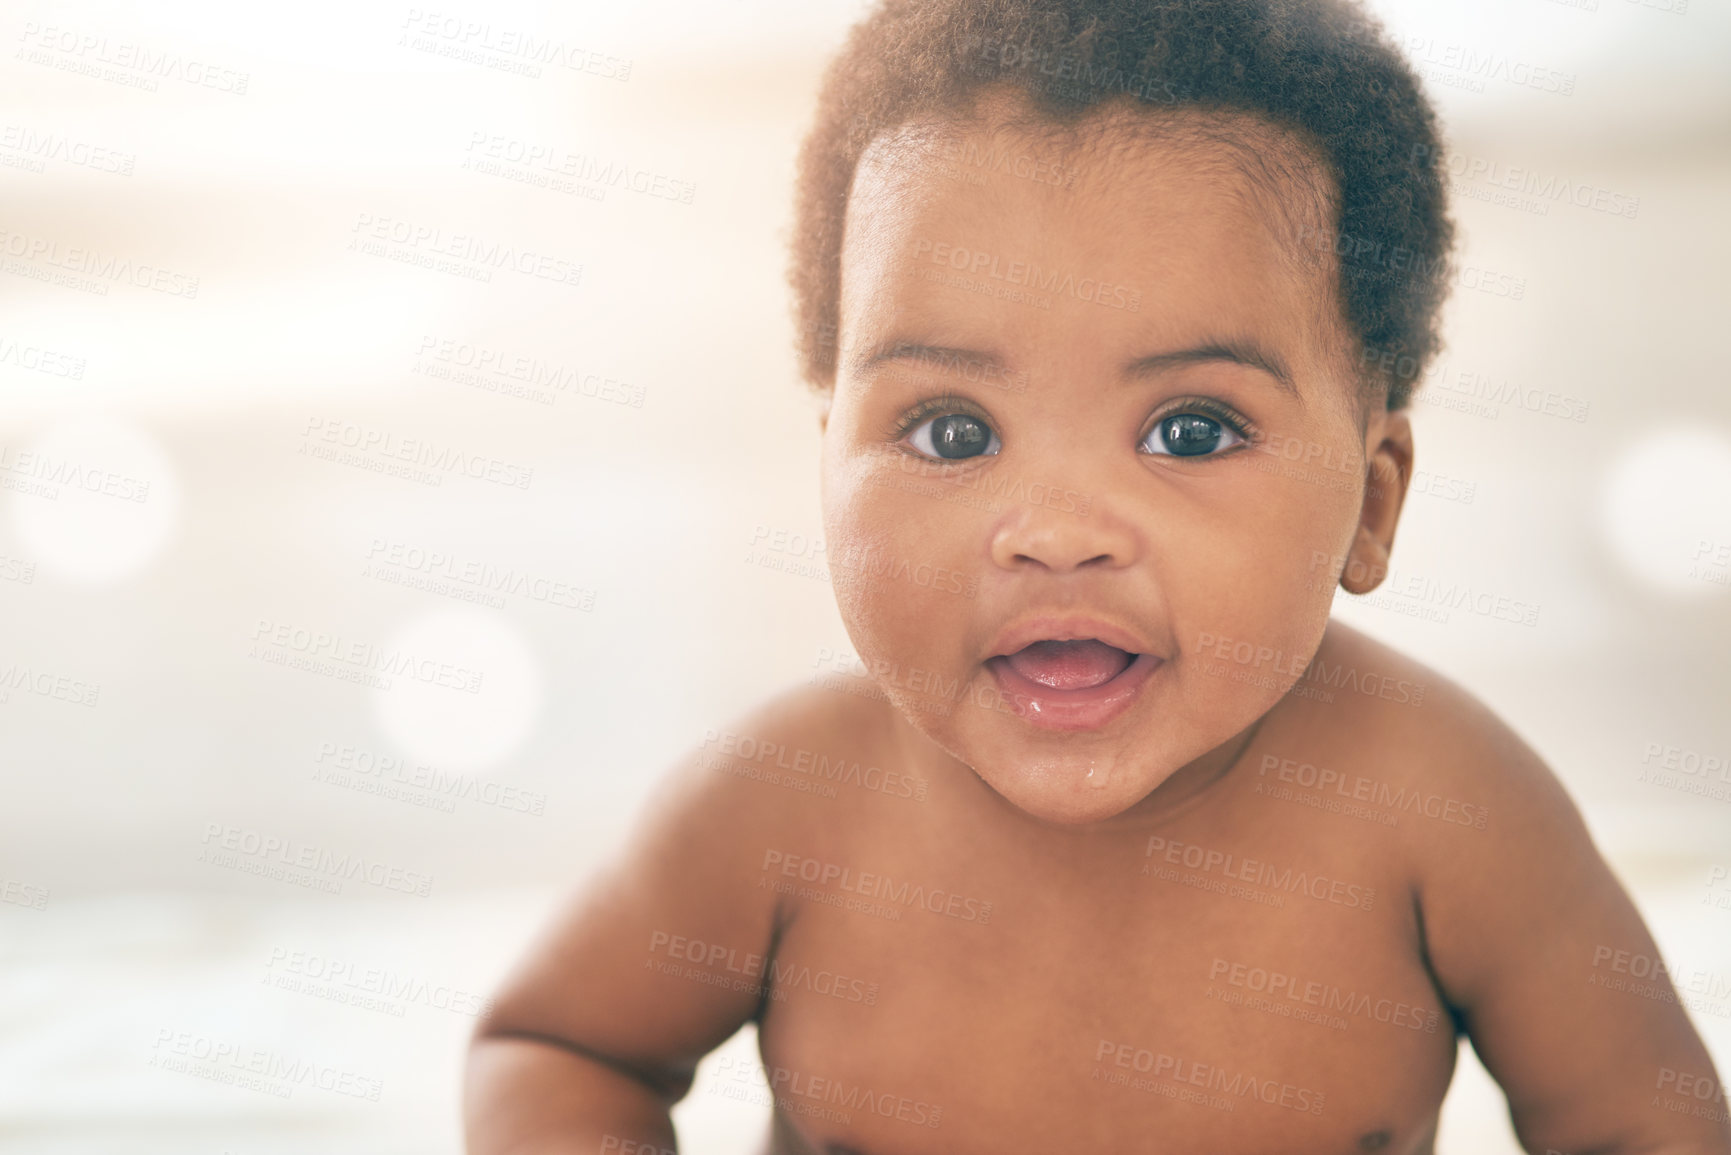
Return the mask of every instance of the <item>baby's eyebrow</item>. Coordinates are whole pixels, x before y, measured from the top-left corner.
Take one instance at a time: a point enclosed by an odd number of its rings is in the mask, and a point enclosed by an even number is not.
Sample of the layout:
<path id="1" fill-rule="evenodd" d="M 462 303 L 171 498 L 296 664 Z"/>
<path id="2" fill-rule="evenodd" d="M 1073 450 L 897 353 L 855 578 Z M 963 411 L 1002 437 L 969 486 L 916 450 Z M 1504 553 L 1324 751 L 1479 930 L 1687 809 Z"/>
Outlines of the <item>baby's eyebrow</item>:
<path id="1" fill-rule="evenodd" d="M 990 353 L 938 345 L 930 345 L 891 339 L 872 347 L 856 361 L 856 371 L 863 371 L 892 360 L 908 360 L 924 362 L 943 367 L 956 367 L 970 365 L 999 369 L 1003 368 L 1000 358 Z"/>
<path id="2" fill-rule="evenodd" d="M 1194 364 L 1221 361 L 1244 365 L 1263 371 L 1281 391 L 1298 400 L 1302 400 L 1289 370 L 1277 355 L 1250 341 L 1226 339 L 1209 341 L 1194 347 L 1145 356 L 1132 362 L 1124 372 L 1127 377 L 1136 378 L 1154 375 L 1171 368 Z"/>
<path id="3" fill-rule="evenodd" d="M 1144 356 L 1130 363 L 1124 371 L 1125 378 L 1134 379 L 1153 376 L 1172 368 L 1221 361 L 1243 365 L 1262 371 L 1280 391 L 1302 403 L 1302 397 L 1282 358 L 1252 341 L 1237 339 L 1211 339 L 1193 347 Z M 909 360 L 944 367 L 971 365 L 995 369 L 1003 369 L 1001 358 L 989 352 L 896 340 L 889 340 L 872 347 L 856 361 L 856 372 L 863 372 L 888 361 Z"/>

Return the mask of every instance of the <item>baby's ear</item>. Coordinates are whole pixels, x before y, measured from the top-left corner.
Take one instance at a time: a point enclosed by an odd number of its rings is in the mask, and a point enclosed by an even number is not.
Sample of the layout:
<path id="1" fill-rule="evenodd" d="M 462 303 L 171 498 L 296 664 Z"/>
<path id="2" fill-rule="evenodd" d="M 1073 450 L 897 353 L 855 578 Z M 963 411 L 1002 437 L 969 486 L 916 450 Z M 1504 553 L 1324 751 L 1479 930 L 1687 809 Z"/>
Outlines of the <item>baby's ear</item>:
<path id="1" fill-rule="evenodd" d="M 1359 522 L 1339 584 L 1351 594 L 1365 594 L 1375 589 L 1387 574 L 1394 536 L 1406 492 L 1413 475 L 1413 441 L 1410 421 L 1405 410 L 1388 411 L 1373 420 L 1375 441 L 1368 456 L 1366 486 Z"/>

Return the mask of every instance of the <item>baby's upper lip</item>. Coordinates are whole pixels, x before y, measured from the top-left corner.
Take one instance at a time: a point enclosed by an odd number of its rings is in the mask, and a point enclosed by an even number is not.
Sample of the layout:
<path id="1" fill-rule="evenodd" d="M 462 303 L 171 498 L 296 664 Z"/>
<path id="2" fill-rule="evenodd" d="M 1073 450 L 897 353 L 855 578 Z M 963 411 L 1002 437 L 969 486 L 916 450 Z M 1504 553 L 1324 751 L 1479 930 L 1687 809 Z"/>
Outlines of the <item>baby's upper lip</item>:
<path id="1" fill-rule="evenodd" d="M 1035 642 L 1053 640 L 1093 639 L 1133 654 L 1150 653 L 1153 647 L 1133 631 L 1094 615 L 1068 613 L 1038 615 L 1012 621 L 999 631 L 989 648 L 989 658 L 1012 654 Z"/>

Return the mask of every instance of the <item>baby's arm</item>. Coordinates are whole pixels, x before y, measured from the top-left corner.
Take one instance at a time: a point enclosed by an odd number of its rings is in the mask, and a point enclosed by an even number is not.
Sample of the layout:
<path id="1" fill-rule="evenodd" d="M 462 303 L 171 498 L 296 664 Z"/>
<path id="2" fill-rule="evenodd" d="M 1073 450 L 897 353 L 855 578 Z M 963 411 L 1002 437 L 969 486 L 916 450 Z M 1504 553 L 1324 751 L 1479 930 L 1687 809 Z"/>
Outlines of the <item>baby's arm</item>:
<path id="1" fill-rule="evenodd" d="M 769 955 L 775 937 L 777 905 L 773 891 L 756 887 L 764 847 L 775 845 L 769 832 L 787 793 L 704 767 L 693 753 L 668 776 L 621 856 L 582 891 L 517 968 L 476 1032 L 469 1054 L 465 1094 L 465 1123 L 469 1155 L 594 1155 L 601 1151 L 674 1149 L 670 1108 L 689 1090 L 698 1061 L 758 1014 L 761 973 L 738 990 L 663 973 L 652 964 L 680 966 L 665 949 L 673 936 L 737 948 L 737 958 Z M 762 716 L 742 724 L 743 733 L 766 733 Z"/>
<path id="2" fill-rule="evenodd" d="M 1614 977 L 1615 951 L 1659 958 L 1654 942 L 1627 894 L 1596 850 L 1575 806 L 1537 755 L 1478 703 L 1466 699 L 1449 729 L 1457 797 L 1489 807 L 1488 830 L 1427 830 L 1430 847 L 1418 885 L 1419 915 L 1432 968 L 1483 1062 L 1505 1091 L 1516 1132 L 1527 1151 L 1586 1155 L 1731 1155 L 1731 1125 L 1723 1121 L 1727 1100 L 1707 1052 L 1679 1004 L 1594 982 Z M 1652 979 L 1661 991 L 1672 991 L 1666 976 Z M 1667 1101 L 1686 1102 L 1683 1111 L 1666 1110 Z M 1711 1087 L 1712 1099 L 1694 1096 Z"/>

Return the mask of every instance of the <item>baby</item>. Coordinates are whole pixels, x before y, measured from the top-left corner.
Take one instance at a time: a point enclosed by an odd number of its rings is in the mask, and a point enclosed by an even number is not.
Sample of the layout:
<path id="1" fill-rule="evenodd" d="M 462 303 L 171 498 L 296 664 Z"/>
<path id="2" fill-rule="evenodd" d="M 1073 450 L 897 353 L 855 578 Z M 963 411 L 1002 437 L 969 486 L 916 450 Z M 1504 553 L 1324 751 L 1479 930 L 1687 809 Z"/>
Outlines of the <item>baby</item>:
<path id="1" fill-rule="evenodd" d="M 793 277 L 806 375 L 822 397 L 822 493 L 828 566 L 853 648 L 807 684 L 708 734 L 679 766 L 620 859 L 592 882 L 509 980 L 472 1042 L 465 1098 L 469 1150 L 477 1155 L 653 1155 L 676 1147 L 669 1108 L 689 1090 L 699 1059 L 754 1022 L 766 1076 L 735 1089 L 774 1101 L 771 1153 L 1430 1153 L 1463 1032 L 1503 1089 L 1529 1152 L 1731 1154 L 1724 1090 L 1662 973 L 1644 996 L 1619 976 L 1658 950 L 1550 769 L 1481 703 L 1437 673 L 1328 618 L 1334 586 L 1368 593 L 1384 576 L 1415 454 L 1407 402 L 1429 355 L 1452 265 L 1435 115 L 1381 29 L 1338 0 L 888 0 L 856 28 L 828 77 L 801 164 Z"/>

